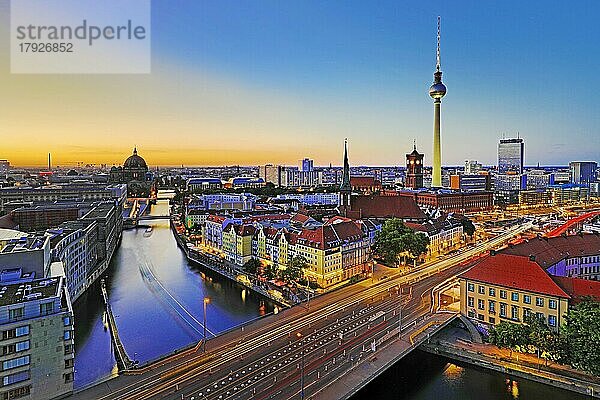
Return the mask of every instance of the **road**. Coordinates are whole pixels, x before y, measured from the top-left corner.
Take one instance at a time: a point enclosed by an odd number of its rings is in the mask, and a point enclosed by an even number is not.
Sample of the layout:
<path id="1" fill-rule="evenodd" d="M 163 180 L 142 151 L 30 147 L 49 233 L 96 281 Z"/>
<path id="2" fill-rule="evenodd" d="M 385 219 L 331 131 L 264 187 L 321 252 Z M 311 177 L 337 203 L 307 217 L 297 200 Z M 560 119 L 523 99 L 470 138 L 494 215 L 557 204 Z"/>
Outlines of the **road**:
<path id="1" fill-rule="evenodd" d="M 194 400 L 203 399 L 279 399 L 300 398 L 301 377 L 303 377 L 306 398 L 330 382 L 367 354 L 373 341 L 379 339 L 398 324 L 399 313 L 402 308 L 402 324 L 406 325 L 430 313 L 434 287 L 468 268 L 467 261 L 490 249 L 496 248 L 509 239 L 533 227 L 529 221 L 493 239 L 440 261 L 422 267 L 408 274 L 391 277 L 384 281 L 373 283 L 369 281 L 344 288 L 311 300 L 310 306 L 297 306 L 270 317 L 263 318 L 244 328 L 229 332 L 208 341 L 208 354 L 195 354 L 148 369 L 145 373 L 135 376 L 121 376 L 113 380 L 77 394 L 73 398 L 106 400 L 119 399 L 142 399 L 161 398 Z M 398 287 L 402 288 L 402 307 L 399 300 Z"/>

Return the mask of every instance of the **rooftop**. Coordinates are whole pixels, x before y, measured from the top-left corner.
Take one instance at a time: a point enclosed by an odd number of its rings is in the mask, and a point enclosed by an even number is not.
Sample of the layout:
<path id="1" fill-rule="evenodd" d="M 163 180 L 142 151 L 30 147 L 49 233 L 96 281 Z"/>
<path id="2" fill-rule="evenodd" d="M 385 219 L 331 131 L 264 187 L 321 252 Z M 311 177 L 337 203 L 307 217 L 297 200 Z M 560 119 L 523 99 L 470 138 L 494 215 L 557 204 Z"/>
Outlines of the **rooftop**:
<path id="1" fill-rule="evenodd" d="M 477 262 L 474 267 L 459 276 L 461 278 L 500 286 L 508 288 L 547 295 L 556 297 L 567 298 L 571 297 L 535 262 L 526 257 L 500 253 L 495 255 L 484 258 Z"/>
<path id="2" fill-rule="evenodd" d="M 59 296 L 60 279 L 62 278 L 57 277 L 53 278 L 37 279 L 28 282 L 21 282 L 5 284 L 0 284 L 0 306 L 4 306 L 12 304 L 24 303 L 30 301 Z"/>
<path id="3" fill-rule="evenodd" d="M 563 259 L 571 257 L 600 255 L 600 235 L 594 234 L 579 235 L 559 236 L 550 238 L 544 237 L 534 238 L 503 250 L 502 253 L 510 255 L 528 256 L 535 256 L 535 262 L 545 269 L 550 267 Z"/>
<path id="4" fill-rule="evenodd" d="M 600 301 L 600 281 L 589 280 L 569 277 L 551 276 L 552 280 L 562 288 L 572 299 L 571 303 L 578 303 L 585 297 L 592 297 L 595 301 Z"/>
<path id="5" fill-rule="evenodd" d="M 28 234 L 23 232 L 9 229 L 0 229 L 0 253 L 4 254 L 14 252 L 21 251 L 42 249 L 47 238 L 43 235 Z"/>

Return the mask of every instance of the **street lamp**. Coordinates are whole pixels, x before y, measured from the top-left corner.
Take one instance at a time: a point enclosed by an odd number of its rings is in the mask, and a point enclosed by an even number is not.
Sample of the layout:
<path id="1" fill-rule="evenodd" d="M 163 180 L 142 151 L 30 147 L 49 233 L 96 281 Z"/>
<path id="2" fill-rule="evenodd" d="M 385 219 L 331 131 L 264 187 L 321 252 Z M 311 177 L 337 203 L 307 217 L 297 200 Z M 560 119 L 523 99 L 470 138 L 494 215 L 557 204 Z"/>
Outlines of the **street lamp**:
<path id="1" fill-rule="evenodd" d="M 303 400 L 304 398 L 304 341 L 302 341 L 302 336 L 301 332 L 297 332 L 296 337 L 300 340 L 301 344 L 301 369 L 300 386 L 301 384 L 300 399 Z"/>
<path id="2" fill-rule="evenodd" d="M 203 304 L 203 331 L 204 329 L 203 336 L 203 352 L 206 352 L 206 336 L 207 326 L 206 328 L 207 320 L 207 312 L 206 314 L 207 308 L 207 304 L 211 302 L 209 297 L 204 297 Z"/>

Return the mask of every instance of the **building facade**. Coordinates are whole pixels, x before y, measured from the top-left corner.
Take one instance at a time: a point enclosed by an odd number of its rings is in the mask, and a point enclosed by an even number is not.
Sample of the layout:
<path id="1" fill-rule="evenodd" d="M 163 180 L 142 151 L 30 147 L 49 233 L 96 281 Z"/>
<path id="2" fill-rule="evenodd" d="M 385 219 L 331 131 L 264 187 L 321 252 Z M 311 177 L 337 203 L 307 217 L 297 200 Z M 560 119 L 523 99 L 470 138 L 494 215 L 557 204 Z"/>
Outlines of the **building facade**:
<path id="1" fill-rule="evenodd" d="M 3 350 L 0 356 L 2 384 L 0 388 L 0 398 L 5 399 L 27 398 L 43 400 L 64 397 L 73 392 L 74 356 L 73 309 L 62 277 L 35 279 L 21 275 L 20 271 L 13 271 L 13 280 L 2 283 L 2 298 L 0 302 L 0 344 Z"/>
<path id="2" fill-rule="evenodd" d="M 472 268 L 459 276 L 461 299 L 461 313 L 470 319 L 477 325 L 486 329 L 504 321 L 509 322 L 522 323 L 531 315 L 537 316 L 543 319 L 552 330 L 558 331 L 564 320 L 564 316 L 567 311 L 570 297 L 540 266 L 527 257 L 502 254 L 496 254 L 485 258 L 480 261 Z"/>
<path id="3" fill-rule="evenodd" d="M 522 174 L 524 165 L 524 143 L 522 138 L 510 138 L 508 139 L 501 139 L 498 145 L 498 173 L 503 174 L 509 173 Z"/>

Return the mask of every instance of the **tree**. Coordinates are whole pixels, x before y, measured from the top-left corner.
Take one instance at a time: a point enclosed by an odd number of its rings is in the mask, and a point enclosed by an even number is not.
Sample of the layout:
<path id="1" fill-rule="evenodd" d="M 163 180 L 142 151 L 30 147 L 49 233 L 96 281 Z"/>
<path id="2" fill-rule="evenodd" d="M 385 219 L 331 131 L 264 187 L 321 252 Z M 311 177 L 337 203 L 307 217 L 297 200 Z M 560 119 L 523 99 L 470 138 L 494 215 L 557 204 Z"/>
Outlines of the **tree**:
<path id="1" fill-rule="evenodd" d="M 473 237 L 473 235 L 476 229 L 475 226 L 471 220 L 467 218 L 464 218 L 460 220 L 463 227 L 463 232 L 467 234 L 468 236 Z"/>
<path id="2" fill-rule="evenodd" d="M 547 360 L 558 360 L 563 352 L 563 342 L 560 338 L 557 332 L 550 329 L 546 323 L 545 318 L 530 314 L 524 321 L 529 327 L 529 343 L 538 349 L 538 357 L 544 358 L 547 366 Z"/>
<path id="3" fill-rule="evenodd" d="M 383 258 L 386 263 L 390 265 L 397 265 L 400 257 L 408 254 L 415 258 L 426 252 L 429 242 L 429 238 L 421 232 L 415 233 L 403 223 L 400 219 L 392 218 L 385 222 L 381 230 L 376 234 L 375 241 L 373 248 L 376 254 Z"/>
<path id="4" fill-rule="evenodd" d="M 589 372 L 595 375 L 600 375 L 600 302 L 592 300 L 591 298 L 587 298 L 570 308 L 565 318 L 565 324 L 561 329 L 561 334 L 564 338 L 568 360 L 573 367 Z"/>
<path id="5" fill-rule="evenodd" d="M 288 263 L 286 269 L 282 271 L 282 277 L 285 281 L 289 282 L 297 280 L 303 276 L 303 270 L 307 267 L 307 262 L 305 258 L 301 256 L 294 256 Z"/>
<path id="6" fill-rule="evenodd" d="M 530 337 L 529 339 L 530 329 L 528 325 L 506 322 L 502 322 L 491 328 L 488 339 L 490 343 L 502 348 L 508 348 L 510 351 L 510 357 L 512 357 L 512 351 L 518 347 L 528 345 L 530 344 Z"/>
<path id="7" fill-rule="evenodd" d="M 260 261 L 255 258 L 252 258 L 246 262 L 243 266 L 243 270 L 248 273 L 254 275 L 256 275 L 261 265 Z"/>
<path id="8" fill-rule="evenodd" d="M 274 265 L 269 264 L 264 268 L 263 273 L 263 275 L 268 279 L 270 280 L 275 278 L 276 277 L 278 272 L 278 268 Z"/>

